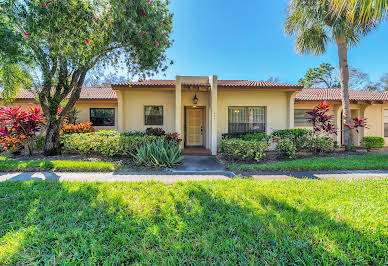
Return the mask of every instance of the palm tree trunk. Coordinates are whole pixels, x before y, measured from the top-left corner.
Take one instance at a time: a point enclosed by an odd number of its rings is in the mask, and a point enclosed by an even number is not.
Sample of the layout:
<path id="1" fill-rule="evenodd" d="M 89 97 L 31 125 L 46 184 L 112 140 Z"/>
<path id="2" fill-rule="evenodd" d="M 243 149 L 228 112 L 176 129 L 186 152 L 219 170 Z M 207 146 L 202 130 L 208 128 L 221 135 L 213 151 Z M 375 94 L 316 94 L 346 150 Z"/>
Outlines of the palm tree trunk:
<path id="1" fill-rule="evenodd" d="M 339 77 L 341 88 L 342 105 L 343 109 L 343 115 L 344 121 L 347 125 L 351 125 L 352 121 L 349 96 L 349 86 L 348 88 L 349 80 L 349 69 L 347 57 L 347 43 L 345 39 L 341 38 L 336 38 L 337 48 L 338 46 L 339 68 Z M 344 134 L 345 150 L 350 151 L 353 147 L 353 132 L 348 126 L 344 126 Z"/>

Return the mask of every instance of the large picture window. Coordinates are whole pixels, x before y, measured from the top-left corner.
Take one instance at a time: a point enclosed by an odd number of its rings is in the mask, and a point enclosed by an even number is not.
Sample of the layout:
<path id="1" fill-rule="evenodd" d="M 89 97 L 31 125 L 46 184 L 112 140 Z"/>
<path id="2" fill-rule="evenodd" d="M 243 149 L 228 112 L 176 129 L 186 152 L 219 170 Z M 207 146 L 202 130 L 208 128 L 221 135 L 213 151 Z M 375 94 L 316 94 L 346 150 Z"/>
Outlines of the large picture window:
<path id="1" fill-rule="evenodd" d="M 113 108 L 90 108 L 90 122 L 92 122 L 94 127 L 95 126 L 114 126 L 115 124 L 115 109 Z"/>
<path id="2" fill-rule="evenodd" d="M 309 118 L 312 117 L 308 115 L 307 112 L 311 112 L 313 110 L 303 109 L 295 109 L 294 112 L 294 125 L 297 126 L 304 126 L 308 127 L 313 125 L 312 124 L 310 120 L 309 122 Z"/>
<path id="3" fill-rule="evenodd" d="M 156 125 L 161 126 L 163 125 L 163 106 L 145 106 L 144 111 L 144 117 L 145 121 L 144 123 L 145 125 L 156 126 Z"/>
<path id="4" fill-rule="evenodd" d="M 266 107 L 229 107 L 228 114 L 228 133 L 258 133 L 266 131 Z"/>

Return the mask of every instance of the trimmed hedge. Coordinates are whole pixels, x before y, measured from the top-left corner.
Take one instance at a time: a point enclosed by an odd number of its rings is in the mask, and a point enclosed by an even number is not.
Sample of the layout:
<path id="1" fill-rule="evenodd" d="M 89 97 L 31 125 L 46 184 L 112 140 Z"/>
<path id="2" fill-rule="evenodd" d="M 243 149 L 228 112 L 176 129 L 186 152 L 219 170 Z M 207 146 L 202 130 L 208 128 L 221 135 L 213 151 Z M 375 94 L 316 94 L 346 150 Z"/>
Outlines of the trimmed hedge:
<path id="1" fill-rule="evenodd" d="M 385 143 L 384 138 L 380 137 L 375 137 L 369 136 L 371 137 L 366 136 L 368 137 L 363 137 L 361 140 L 361 146 L 367 149 L 368 151 L 374 148 L 384 148 Z"/>
<path id="2" fill-rule="evenodd" d="M 268 143 L 265 141 L 250 140 L 232 139 L 221 139 L 219 146 L 219 151 L 221 155 L 227 158 L 235 160 L 253 160 L 258 161 L 262 160 L 265 156 L 265 152 L 268 147 Z"/>
<path id="3" fill-rule="evenodd" d="M 151 141 L 156 139 L 158 137 L 150 136 L 126 136 L 119 133 L 115 131 L 101 131 L 103 132 L 62 135 L 61 138 L 61 142 L 65 150 L 74 151 L 84 154 L 99 153 L 103 155 L 112 157 L 119 155 L 124 155 L 128 156 L 135 152 L 140 147 L 147 141 Z"/>
<path id="4" fill-rule="evenodd" d="M 293 142 L 294 146 L 295 146 L 297 151 L 299 151 L 305 149 L 306 143 L 307 145 L 310 139 L 311 139 L 313 135 L 313 131 L 312 130 L 304 129 L 283 129 L 281 130 L 276 130 L 272 132 L 272 136 L 276 138 L 283 139 L 288 139 Z"/>

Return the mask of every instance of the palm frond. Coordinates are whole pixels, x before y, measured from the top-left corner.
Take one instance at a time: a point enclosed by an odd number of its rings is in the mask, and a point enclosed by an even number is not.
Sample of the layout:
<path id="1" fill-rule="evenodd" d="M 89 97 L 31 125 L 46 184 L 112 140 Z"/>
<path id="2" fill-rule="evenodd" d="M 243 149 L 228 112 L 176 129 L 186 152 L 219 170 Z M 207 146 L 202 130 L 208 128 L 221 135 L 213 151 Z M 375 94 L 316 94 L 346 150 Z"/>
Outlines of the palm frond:
<path id="1" fill-rule="evenodd" d="M 344 14 L 346 15 L 347 20 L 353 24 L 366 24 L 380 21 L 388 16 L 388 0 L 323 0 L 328 2 L 331 7 L 331 9 L 336 15 L 340 16 Z"/>
<path id="2" fill-rule="evenodd" d="M 314 26 L 309 28 L 304 28 L 296 37 L 295 43 L 295 47 L 298 53 L 303 54 L 312 54 L 319 55 L 325 53 L 327 44 L 329 38 L 326 33 L 324 27 Z"/>

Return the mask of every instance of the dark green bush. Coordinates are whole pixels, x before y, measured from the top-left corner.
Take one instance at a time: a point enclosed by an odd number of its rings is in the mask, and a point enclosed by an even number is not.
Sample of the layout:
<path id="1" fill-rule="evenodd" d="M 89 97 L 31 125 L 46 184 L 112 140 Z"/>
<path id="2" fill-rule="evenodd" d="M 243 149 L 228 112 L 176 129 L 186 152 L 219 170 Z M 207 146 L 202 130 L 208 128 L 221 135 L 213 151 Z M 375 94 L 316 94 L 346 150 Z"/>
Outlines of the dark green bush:
<path id="1" fill-rule="evenodd" d="M 234 138 L 238 139 L 241 138 L 248 133 L 223 133 L 222 135 L 222 139 L 236 139 Z"/>
<path id="2" fill-rule="evenodd" d="M 124 136 L 115 131 L 112 132 L 90 133 L 70 134 L 61 136 L 61 142 L 63 145 L 65 150 L 74 151 L 84 154 L 99 153 L 106 156 L 129 155 L 135 152 L 137 148 L 141 147 L 147 141 L 151 141 L 156 139 L 158 137 L 148 136 Z"/>
<path id="3" fill-rule="evenodd" d="M 325 137 L 314 137 L 316 138 L 311 138 L 308 142 L 306 146 L 306 149 L 314 153 L 329 152 L 333 151 L 335 147 L 335 143 L 333 140 L 333 139 Z"/>
<path id="4" fill-rule="evenodd" d="M 368 137 L 363 137 L 361 140 L 361 146 L 367 149 L 368 151 L 375 148 L 383 148 L 385 144 L 384 138 L 380 137 L 366 136 Z"/>
<path id="5" fill-rule="evenodd" d="M 262 160 L 265 156 L 265 152 L 268 147 L 268 143 L 265 141 L 250 140 L 250 141 L 239 139 L 221 139 L 219 146 L 219 150 L 220 154 L 226 158 L 236 160 L 253 160 L 258 161 Z"/>
<path id="6" fill-rule="evenodd" d="M 272 132 L 272 134 L 275 138 L 282 139 L 288 139 L 292 141 L 297 150 L 298 151 L 299 151 L 305 148 L 305 146 L 312 137 L 313 136 L 313 132 L 312 130 L 304 129 L 284 129 L 280 130 L 276 130 Z"/>
<path id="7" fill-rule="evenodd" d="M 135 136 L 139 137 L 147 135 L 146 134 L 146 133 L 142 131 L 126 131 L 120 134 L 122 134 L 122 135 L 127 137 L 131 136 Z"/>
<path id="8" fill-rule="evenodd" d="M 285 138 L 286 139 L 280 139 L 277 143 L 276 150 L 279 154 L 279 157 L 286 157 L 290 159 L 294 159 L 296 156 L 296 152 L 297 150 L 293 142 L 289 139 Z"/>
<path id="9" fill-rule="evenodd" d="M 271 135 L 267 135 L 266 133 L 249 133 L 242 136 L 243 141 L 244 140 L 251 140 L 264 141 L 269 142 L 272 137 Z"/>
<path id="10" fill-rule="evenodd" d="M 163 136 L 167 133 L 161 128 L 147 128 L 145 132 L 146 135 L 151 136 Z"/>

